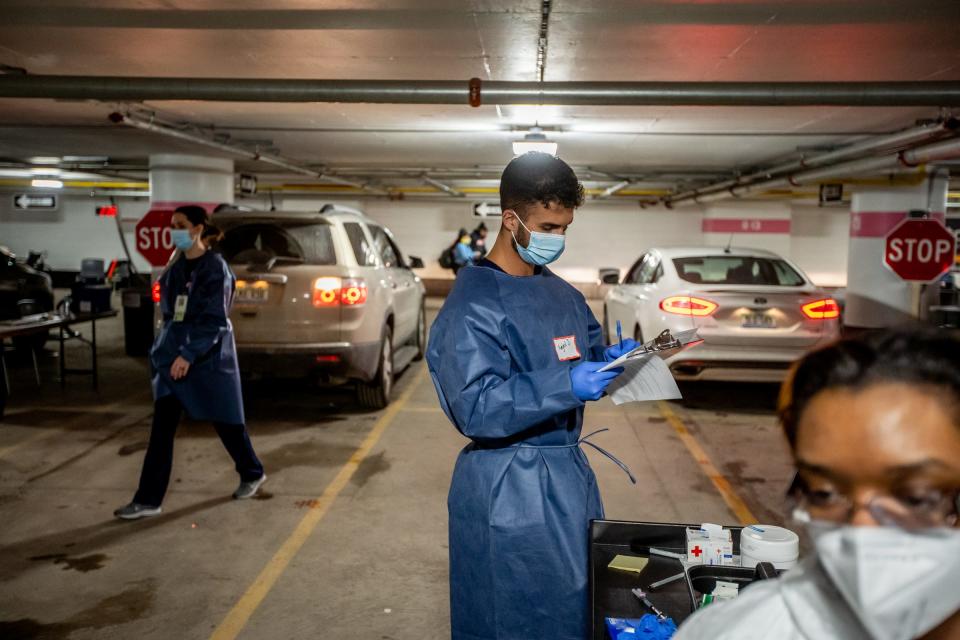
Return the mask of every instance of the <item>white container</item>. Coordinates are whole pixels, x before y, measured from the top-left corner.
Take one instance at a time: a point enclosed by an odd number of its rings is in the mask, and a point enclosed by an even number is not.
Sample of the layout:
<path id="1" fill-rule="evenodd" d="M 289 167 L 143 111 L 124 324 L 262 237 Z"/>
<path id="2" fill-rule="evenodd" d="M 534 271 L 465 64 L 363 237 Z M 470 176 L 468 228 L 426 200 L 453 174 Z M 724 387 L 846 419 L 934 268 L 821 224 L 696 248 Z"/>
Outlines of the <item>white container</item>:
<path id="1" fill-rule="evenodd" d="M 741 562 L 742 567 L 754 568 L 759 562 L 770 562 L 778 569 L 786 570 L 795 567 L 799 557 L 799 538 L 797 534 L 788 529 L 771 525 L 752 525 L 742 529 L 740 542 Z"/>

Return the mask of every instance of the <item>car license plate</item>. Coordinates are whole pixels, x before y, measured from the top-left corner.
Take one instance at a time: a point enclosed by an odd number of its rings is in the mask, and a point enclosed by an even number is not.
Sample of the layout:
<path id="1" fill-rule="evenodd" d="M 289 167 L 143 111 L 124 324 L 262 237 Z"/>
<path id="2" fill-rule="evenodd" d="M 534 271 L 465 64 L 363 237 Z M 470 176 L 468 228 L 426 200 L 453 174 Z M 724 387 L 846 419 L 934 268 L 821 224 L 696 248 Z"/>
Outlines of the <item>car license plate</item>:
<path id="1" fill-rule="evenodd" d="M 771 329 L 776 328 L 776 323 L 773 317 L 763 313 L 753 313 L 743 316 L 742 323 L 742 328 L 754 328 Z"/>
<path id="2" fill-rule="evenodd" d="M 269 287 L 266 282 L 258 282 L 254 283 L 247 283 L 246 286 L 238 287 L 236 293 L 236 302 L 240 304 L 263 304 L 267 302 L 269 297 Z"/>

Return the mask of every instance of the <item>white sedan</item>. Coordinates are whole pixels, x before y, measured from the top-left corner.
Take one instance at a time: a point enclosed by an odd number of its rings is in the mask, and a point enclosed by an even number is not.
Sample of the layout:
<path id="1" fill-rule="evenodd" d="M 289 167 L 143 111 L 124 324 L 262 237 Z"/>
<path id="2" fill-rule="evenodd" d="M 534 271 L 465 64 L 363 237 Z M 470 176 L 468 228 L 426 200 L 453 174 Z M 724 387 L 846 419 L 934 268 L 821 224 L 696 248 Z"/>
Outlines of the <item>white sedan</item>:
<path id="1" fill-rule="evenodd" d="M 614 284 L 605 296 L 603 314 L 603 329 L 609 341 L 617 340 L 616 322 L 621 322 L 623 337 L 632 337 L 641 342 L 655 338 L 665 329 L 675 332 L 696 327 L 703 342 L 671 357 L 667 362 L 676 378 L 682 380 L 724 380 L 756 382 L 773 382 L 782 380 L 790 365 L 809 350 L 839 338 L 840 306 L 826 292 L 816 287 L 798 267 L 774 253 L 752 249 L 694 248 L 653 248 L 634 263 L 621 283 L 611 273 L 601 277 L 606 284 Z"/>

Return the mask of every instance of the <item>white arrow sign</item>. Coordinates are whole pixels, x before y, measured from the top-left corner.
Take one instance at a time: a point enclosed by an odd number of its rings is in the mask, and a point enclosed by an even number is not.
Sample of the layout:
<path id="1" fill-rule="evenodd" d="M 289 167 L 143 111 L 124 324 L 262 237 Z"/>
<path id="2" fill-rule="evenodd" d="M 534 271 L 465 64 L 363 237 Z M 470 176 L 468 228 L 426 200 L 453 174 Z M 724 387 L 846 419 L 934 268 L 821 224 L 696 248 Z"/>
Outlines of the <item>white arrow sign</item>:
<path id="1" fill-rule="evenodd" d="M 22 210 L 36 209 L 47 210 L 53 210 L 57 209 L 57 196 L 53 195 L 48 195 L 32 196 L 28 194 L 17 194 L 13 196 L 14 208 Z"/>
<path id="2" fill-rule="evenodd" d="M 473 208 L 475 217 L 500 217 L 502 211 L 498 203 L 481 202 L 479 203 L 475 203 Z"/>

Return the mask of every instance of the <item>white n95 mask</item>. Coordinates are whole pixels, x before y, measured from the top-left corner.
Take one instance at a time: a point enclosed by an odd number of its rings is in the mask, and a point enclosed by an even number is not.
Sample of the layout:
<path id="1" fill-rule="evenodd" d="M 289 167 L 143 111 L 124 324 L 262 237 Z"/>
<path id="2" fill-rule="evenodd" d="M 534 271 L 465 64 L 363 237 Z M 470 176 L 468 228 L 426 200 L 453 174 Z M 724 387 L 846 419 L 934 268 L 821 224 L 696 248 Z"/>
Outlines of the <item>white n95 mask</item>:
<path id="1" fill-rule="evenodd" d="M 940 528 L 912 532 L 893 527 L 830 526 L 812 522 L 808 527 L 815 544 L 820 564 L 874 640 L 913 640 L 935 628 L 960 609 L 960 530 Z"/>

